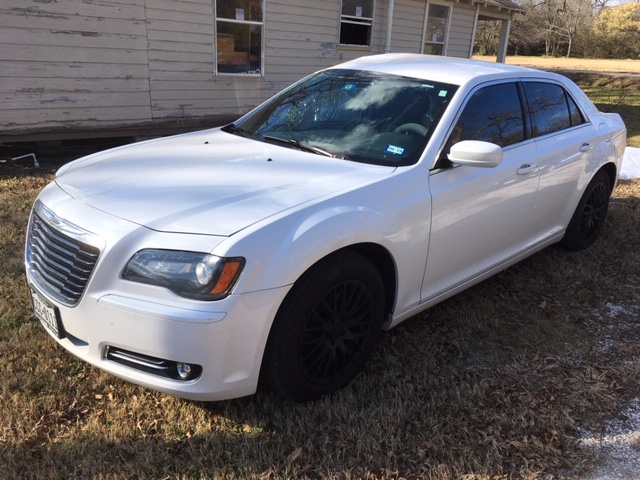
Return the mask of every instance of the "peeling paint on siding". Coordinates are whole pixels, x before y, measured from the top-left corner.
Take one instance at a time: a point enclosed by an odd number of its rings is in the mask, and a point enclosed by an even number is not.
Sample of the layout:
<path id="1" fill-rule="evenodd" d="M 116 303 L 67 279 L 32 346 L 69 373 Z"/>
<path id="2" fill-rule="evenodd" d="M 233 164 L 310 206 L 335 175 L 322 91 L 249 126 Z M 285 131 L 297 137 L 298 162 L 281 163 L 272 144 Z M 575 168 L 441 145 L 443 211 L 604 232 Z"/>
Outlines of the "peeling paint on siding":
<path id="1" fill-rule="evenodd" d="M 47 100 L 41 100 L 40 103 L 43 104 L 60 104 L 77 103 L 77 101 L 72 99 L 67 96 L 62 96 L 60 97 Z"/>
<path id="2" fill-rule="evenodd" d="M 55 31 L 55 30 L 50 33 L 55 34 L 77 35 L 84 37 L 100 37 L 103 35 L 97 32 L 79 31 Z"/>

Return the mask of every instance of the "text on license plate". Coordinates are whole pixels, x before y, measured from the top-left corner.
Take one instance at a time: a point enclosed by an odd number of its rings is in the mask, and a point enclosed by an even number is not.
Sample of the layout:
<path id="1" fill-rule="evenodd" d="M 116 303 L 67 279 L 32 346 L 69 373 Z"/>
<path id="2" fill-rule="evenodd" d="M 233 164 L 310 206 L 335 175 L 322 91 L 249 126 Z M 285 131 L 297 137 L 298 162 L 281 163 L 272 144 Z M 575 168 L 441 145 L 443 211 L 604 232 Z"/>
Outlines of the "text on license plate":
<path id="1" fill-rule="evenodd" d="M 36 316 L 41 322 L 56 338 L 60 338 L 58 323 L 55 308 L 48 303 L 37 291 L 31 289 L 31 295 L 34 311 Z"/>

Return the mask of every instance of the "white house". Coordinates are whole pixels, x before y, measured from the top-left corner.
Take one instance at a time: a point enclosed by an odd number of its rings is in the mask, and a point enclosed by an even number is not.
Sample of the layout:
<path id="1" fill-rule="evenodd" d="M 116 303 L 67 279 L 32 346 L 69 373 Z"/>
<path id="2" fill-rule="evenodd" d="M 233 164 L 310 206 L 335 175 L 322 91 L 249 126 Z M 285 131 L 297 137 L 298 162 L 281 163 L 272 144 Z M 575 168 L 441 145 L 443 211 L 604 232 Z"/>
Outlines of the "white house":
<path id="1" fill-rule="evenodd" d="M 363 55 L 387 52 L 409 52 L 462 57 L 471 57 L 477 23 L 484 20 L 502 20 L 499 62 L 504 60 L 512 15 L 523 12 L 523 8 L 508 0 L 94 0 L 3 0 L 0 5 L 0 143 L 25 138 L 66 138 L 85 135 L 115 135 L 133 129 L 184 128 L 219 124 L 242 114 L 301 77 L 316 70 Z"/>

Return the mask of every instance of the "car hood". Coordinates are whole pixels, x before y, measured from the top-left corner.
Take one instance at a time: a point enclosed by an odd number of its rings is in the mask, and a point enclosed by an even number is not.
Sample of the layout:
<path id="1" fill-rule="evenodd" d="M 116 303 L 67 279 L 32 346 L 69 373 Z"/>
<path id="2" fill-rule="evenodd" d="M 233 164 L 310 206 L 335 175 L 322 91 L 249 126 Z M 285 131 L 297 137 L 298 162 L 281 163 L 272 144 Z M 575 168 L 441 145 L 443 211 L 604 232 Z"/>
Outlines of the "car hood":
<path id="1" fill-rule="evenodd" d="M 99 210 L 158 231 L 229 236 L 256 222 L 306 202 L 369 182 L 393 172 L 394 168 L 357 163 L 320 156 L 240 137 L 216 129 L 126 146 L 82 158 L 61 168 L 56 177 L 56 184 L 71 196 Z"/>

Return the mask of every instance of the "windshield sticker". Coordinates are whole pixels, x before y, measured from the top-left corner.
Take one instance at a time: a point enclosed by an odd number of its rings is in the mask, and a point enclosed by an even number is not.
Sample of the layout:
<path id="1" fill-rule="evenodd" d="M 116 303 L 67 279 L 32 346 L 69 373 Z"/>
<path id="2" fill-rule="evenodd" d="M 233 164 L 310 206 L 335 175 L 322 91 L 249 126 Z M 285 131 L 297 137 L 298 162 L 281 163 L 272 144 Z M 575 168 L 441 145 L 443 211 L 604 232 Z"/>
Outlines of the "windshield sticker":
<path id="1" fill-rule="evenodd" d="M 446 97 L 448 92 L 445 90 L 440 90 L 439 95 L 439 97 Z"/>
<path id="2" fill-rule="evenodd" d="M 401 147 L 390 144 L 386 147 L 386 152 L 391 153 L 397 155 L 401 155 L 404 153 L 405 149 Z"/>
<path id="3" fill-rule="evenodd" d="M 347 91 L 347 92 L 352 90 L 357 87 L 355 83 L 346 83 L 342 88 L 343 91 Z"/>
<path id="4" fill-rule="evenodd" d="M 432 85 L 426 84 L 422 84 L 422 87 L 424 88 L 431 89 L 435 87 Z"/>

